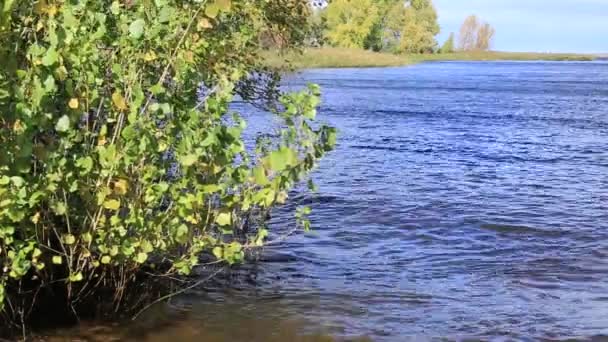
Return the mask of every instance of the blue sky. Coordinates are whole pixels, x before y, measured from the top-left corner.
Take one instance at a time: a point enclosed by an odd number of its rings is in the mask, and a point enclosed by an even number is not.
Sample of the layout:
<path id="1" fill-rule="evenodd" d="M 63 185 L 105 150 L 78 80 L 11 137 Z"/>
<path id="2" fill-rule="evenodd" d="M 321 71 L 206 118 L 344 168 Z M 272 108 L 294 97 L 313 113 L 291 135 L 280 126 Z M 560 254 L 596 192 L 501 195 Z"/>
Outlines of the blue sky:
<path id="1" fill-rule="evenodd" d="M 497 30 L 493 49 L 507 51 L 571 52 L 599 52 L 608 53 L 608 0 L 433 0 L 439 15 L 439 21 L 443 31 L 438 38 L 441 44 L 451 31 L 457 33 L 462 22 L 467 15 L 476 14 L 482 19 L 492 24 Z"/>

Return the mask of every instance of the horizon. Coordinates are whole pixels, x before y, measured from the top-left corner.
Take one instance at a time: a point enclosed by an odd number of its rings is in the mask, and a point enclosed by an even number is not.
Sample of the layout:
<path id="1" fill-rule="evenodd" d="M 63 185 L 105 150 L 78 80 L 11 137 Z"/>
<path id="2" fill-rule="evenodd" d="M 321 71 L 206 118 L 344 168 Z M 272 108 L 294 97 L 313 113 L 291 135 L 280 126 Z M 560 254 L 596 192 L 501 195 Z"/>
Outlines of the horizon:
<path id="1" fill-rule="evenodd" d="M 572 0 L 497 0 L 493 1 L 479 0 L 462 0 L 456 3 L 452 0 L 435 0 L 434 3 L 438 13 L 441 31 L 437 38 L 439 45 L 443 43 L 452 32 L 458 35 L 458 31 L 466 16 L 473 14 L 477 15 L 481 20 L 489 22 L 497 30 L 492 50 L 510 52 L 541 52 L 564 53 L 599 54 L 608 55 L 608 40 L 599 37 L 608 37 L 608 1 L 600 0 L 577 0 L 576 6 Z"/>

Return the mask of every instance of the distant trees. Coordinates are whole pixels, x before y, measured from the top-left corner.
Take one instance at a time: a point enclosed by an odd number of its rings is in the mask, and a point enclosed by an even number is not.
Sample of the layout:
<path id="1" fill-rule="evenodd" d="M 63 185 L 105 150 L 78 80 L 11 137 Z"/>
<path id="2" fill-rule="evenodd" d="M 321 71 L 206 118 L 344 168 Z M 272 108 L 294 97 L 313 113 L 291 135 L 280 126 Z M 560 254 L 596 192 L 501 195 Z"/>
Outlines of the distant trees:
<path id="1" fill-rule="evenodd" d="M 333 0 L 326 9 L 325 13 L 327 25 L 327 37 L 330 43 L 335 46 L 350 48 L 363 48 L 367 38 L 378 19 L 378 9 L 373 0 Z"/>
<path id="2" fill-rule="evenodd" d="M 440 53 L 453 53 L 455 49 L 455 37 L 454 33 L 450 33 L 449 37 L 448 38 L 444 43 L 440 49 Z"/>
<path id="3" fill-rule="evenodd" d="M 483 23 L 479 28 L 477 32 L 476 48 L 479 50 L 486 51 L 490 49 L 495 34 L 495 30 L 489 23 Z"/>
<path id="4" fill-rule="evenodd" d="M 437 45 L 435 37 L 439 32 L 440 28 L 438 23 L 436 11 L 430 0 L 412 0 L 409 5 L 404 6 L 404 27 L 403 25 L 401 40 L 399 45 L 398 52 L 417 53 L 433 52 Z"/>
<path id="5" fill-rule="evenodd" d="M 431 52 L 437 48 L 435 37 L 439 32 L 439 28 L 436 11 L 431 0 L 332 0 L 322 14 L 326 20 L 326 36 L 329 43 L 334 46 L 352 48 L 363 48 L 378 51 L 382 50 L 396 52 L 418 53 Z"/>
<path id="6" fill-rule="evenodd" d="M 466 18 L 461 27 L 458 39 L 458 49 L 462 51 L 474 51 L 472 50 L 486 51 L 490 49 L 495 35 L 495 29 L 487 22 L 482 23 L 475 15 L 471 15 Z"/>
<path id="7" fill-rule="evenodd" d="M 479 22 L 477 16 L 471 15 L 466 18 L 462 25 L 460 29 L 458 40 L 458 49 L 465 51 L 473 50 L 475 48 L 477 31 L 478 30 Z"/>

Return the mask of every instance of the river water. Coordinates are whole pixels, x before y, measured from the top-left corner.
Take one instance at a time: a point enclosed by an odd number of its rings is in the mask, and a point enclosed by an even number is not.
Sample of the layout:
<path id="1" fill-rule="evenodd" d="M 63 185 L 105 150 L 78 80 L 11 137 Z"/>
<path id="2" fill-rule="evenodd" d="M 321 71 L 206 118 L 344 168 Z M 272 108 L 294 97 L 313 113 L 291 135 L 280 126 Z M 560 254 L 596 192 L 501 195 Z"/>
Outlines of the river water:
<path id="1" fill-rule="evenodd" d="M 509 338 L 523 340 L 570 338 L 600 338 L 608 333 L 608 62 L 482 62 L 427 63 L 405 68 L 309 70 L 288 78 L 286 86 L 297 88 L 310 81 L 322 85 L 323 102 L 319 117 L 340 129 L 338 148 L 322 161 L 314 175 L 320 190 L 314 195 L 293 195 L 292 203 L 312 205 L 313 232 L 294 235 L 281 244 L 267 249 L 261 262 L 240 272 L 227 284 L 212 284 L 174 300 L 172 306 L 187 310 L 177 327 L 157 331 L 157 340 L 199 340 L 204 335 L 208 341 L 295 341 L 304 336 L 312 341 L 328 341 L 329 337 L 395 341 L 441 338 L 454 339 Z M 271 226 L 277 234 L 291 229 L 293 204 L 274 212 Z M 263 126 L 265 120 L 252 119 L 252 129 Z"/>

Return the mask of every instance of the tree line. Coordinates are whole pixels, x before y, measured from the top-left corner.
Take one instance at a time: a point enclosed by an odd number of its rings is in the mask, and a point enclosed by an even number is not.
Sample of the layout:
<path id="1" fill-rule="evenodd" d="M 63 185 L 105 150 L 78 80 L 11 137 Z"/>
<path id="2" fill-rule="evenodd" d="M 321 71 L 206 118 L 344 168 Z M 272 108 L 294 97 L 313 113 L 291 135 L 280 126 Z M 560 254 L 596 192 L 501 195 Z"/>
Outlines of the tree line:
<path id="1" fill-rule="evenodd" d="M 387 51 L 399 53 L 426 53 L 436 51 L 437 43 L 435 37 L 440 31 L 437 13 L 431 0 L 412 0 L 408 1 L 398 0 L 332 0 L 325 9 L 317 11 L 313 14 L 312 22 L 314 35 L 311 40 L 313 45 L 328 45 L 337 47 L 369 49 L 376 51 Z"/>
<path id="2" fill-rule="evenodd" d="M 435 37 L 440 33 L 437 12 L 431 0 L 331 0 L 324 9 L 317 6 L 310 19 L 311 33 L 308 45 L 317 46 L 327 45 L 336 47 L 365 49 L 397 53 L 448 53 L 456 51 L 471 51 L 475 50 L 486 51 L 490 49 L 496 31 L 488 22 L 483 22 L 475 15 L 468 16 L 463 23 L 457 38 L 453 32 L 440 48 Z"/>

